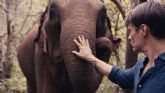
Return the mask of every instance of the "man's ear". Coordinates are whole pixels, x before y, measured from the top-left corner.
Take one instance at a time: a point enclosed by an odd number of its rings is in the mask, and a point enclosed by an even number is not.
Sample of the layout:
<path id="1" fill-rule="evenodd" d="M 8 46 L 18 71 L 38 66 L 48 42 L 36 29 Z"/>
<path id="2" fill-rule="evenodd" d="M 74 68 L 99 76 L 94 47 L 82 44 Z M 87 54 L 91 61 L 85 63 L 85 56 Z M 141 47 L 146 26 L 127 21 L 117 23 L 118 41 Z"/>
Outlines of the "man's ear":
<path id="1" fill-rule="evenodd" d="M 140 26 L 140 31 L 141 29 L 140 33 L 142 34 L 142 37 L 146 37 L 148 35 L 149 31 L 149 29 L 147 25 L 143 24 Z"/>

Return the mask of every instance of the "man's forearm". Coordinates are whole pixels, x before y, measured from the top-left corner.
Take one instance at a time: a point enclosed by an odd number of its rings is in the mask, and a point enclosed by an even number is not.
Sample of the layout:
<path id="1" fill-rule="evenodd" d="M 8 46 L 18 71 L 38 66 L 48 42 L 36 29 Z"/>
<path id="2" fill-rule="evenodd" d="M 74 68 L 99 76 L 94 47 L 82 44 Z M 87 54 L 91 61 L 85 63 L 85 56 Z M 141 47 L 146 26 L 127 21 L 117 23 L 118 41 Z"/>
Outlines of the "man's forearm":
<path id="1" fill-rule="evenodd" d="M 103 75 L 108 76 L 111 71 L 113 66 L 104 62 L 105 61 L 102 61 L 97 58 L 95 58 L 94 64 L 95 66 Z"/>

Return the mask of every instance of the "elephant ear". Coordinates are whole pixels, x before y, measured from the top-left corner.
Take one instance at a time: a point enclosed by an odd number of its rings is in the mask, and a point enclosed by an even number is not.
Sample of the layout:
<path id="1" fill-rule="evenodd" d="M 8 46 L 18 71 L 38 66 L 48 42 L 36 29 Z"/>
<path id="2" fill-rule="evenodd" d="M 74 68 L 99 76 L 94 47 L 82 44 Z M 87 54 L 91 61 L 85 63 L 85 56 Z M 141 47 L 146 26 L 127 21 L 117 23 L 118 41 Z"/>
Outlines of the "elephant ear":
<path id="1" fill-rule="evenodd" d="M 39 46 L 42 50 L 43 48 L 43 50 L 46 54 L 48 50 L 47 48 L 48 44 L 47 43 L 47 38 L 46 33 L 44 29 L 44 27 L 46 23 L 47 20 L 45 19 L 49 19 L 45 17 L 48 17 L 48 7 L 46 7 L 46 9 L 41 15 L 40 19 L 40 23 L 37 36 L 36 37 L 34 40 L 34 43 L 38 43 Z"/>
<path id="2" fill-rule="evenodd" d="M 105 20 L 105 24 L 106 36 L 107 38 L 112 39 L 113 37 L 113 36 L 111 28 L 111 23 L 109 22 L 111 22 L 109 17 L 106 15 Z"/>
<path id="3" fill-rule="evenodd" d="M 96 27 L 96 38 L 101 37 L 102 37 L 106 36 L 107 32 L 108 30 L 109 32 L 108 31 L 109 35 L 112 35 L 111 31 L 111 27 L 110 20 L 106 13 L 106 9 L 105 6 L 104 6 L 99 13 L 97 20 Z"/>
<path id="4" fill-rule="evenodd" d="M 46 9 L 42 15 L 41 16 L 39 30 L 38 34 L 34 41 L 34 42 L 39 44 L 40 49 L 42 49 L 45 53 L 49 53 L 50 52 L 49 50 L 48 41 L 48 37 L 59 37 L 60 35 L 61 28 L 60 21 L 60 17 L 59 12 L 58 12 L 56 7 L 54 3 L 51 3 Z M 55 36 L 52 35 L 57 35 Z M 56 34 L 57 33 L 59 34 Z"/>

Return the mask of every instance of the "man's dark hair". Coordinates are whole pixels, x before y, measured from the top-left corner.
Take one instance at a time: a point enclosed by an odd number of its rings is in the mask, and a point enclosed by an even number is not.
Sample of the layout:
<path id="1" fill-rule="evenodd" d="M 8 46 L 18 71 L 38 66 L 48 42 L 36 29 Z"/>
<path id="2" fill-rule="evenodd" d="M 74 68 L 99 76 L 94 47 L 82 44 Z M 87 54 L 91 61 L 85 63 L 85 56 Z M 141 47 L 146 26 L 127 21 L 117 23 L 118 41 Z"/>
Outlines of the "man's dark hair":
<path id="1" fill-rule="evenodd" d="M 151 2 L 147 1 L 149 2 L 145 2 L 141 4 L 140 4 L 132 10 L 130 12 L 127 17 L 125 21 L 127 27 L 130 23 L 134 25 L 135 25 L 136 28 L 139 29 L 142 23 L 143 24 L 144 24 L 148 26 L 150 30 L 152 36 L 153 36 L 158 39 L 165 39 L 165 4 L 159 2 L 158 4 L 158 2 L 150 1 Z"/>

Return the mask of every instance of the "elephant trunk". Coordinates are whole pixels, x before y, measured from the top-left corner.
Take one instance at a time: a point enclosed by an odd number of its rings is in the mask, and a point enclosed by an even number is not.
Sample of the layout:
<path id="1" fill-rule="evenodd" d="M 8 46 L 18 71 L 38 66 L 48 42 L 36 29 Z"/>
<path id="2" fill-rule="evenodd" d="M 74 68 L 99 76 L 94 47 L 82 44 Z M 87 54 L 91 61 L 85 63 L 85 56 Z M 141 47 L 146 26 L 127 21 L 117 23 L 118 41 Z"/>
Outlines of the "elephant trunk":
<path id="1" fill-rule="evenodd" d="M 62 22 L 62 26 L 61 37 L 61 44 L 63 52 L 64 59 L 66 68 L 68 72 L 69 77 L 72 84 L 73 90 L 74 88 L 75 93 L 94 93 L 97 89 L 102 79 L 93 66 L 84 60 L 81 59 L 71 53 L 74 50 L 79 51 L 78 48 L 73 41 L 75 39 L 77 39 L 78 35 L 79 35 L 83 36 L 89 40 L 90 45 L 94 55 L 96 51 L 95 50 L 96 32 L 96 21 L 92 20 L 94 18 L 89 19 L 85 18 L 82 18 L 78 17 L 77 19 L 75 18 L 71 20 L 67 20 L 64 22 Z"/>

